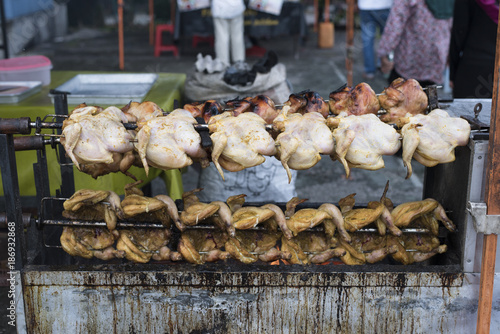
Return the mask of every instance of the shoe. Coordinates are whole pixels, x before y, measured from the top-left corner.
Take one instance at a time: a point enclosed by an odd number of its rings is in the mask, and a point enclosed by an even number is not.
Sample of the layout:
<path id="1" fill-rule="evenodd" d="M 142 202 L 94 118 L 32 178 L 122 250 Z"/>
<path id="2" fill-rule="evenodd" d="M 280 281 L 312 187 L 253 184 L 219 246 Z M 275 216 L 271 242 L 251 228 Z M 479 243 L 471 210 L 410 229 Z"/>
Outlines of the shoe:
<path id="1" fill-rule="evenodd" d="M 366 79 L 370 80 L 375 78 L 375 74 L 373 73 L 363 73 L 363 78 Z"/>

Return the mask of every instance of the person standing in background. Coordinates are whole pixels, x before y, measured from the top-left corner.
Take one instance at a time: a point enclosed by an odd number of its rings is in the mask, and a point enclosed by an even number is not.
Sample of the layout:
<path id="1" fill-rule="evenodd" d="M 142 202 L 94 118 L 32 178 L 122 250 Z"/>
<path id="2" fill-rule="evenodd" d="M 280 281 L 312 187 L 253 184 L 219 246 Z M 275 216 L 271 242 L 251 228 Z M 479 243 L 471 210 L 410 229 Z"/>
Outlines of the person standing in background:
<path id="1" fill-rule="evenodd" d="M 375 77 L 376 69 L 376 59 L 374 49 L 374 45 L 377 29 L 378 26 L 381 35 L 382 35 L 392 4 L 393 0 L 358 0 L 358 5 L 361 24 L 361 34 L 363 46 L 364 68 L 364 72 L 363 77 L 366 79 L 372 79 Z"/>
<path id="2" fill-rule="evenodd" d="M 499 8 L 498 0 L 455 0 L 454 21 L 452 30 L 449 55 L 450 69 L 450 85 L 453 89 L 453 97 L 458 98 L 491 98 L 493 87 L 495 55 Z"/>
<path id="3" fill-rule="evenodd" d="M 453 0 L 399 0 L 394 2 L 383 33 L 377 52 L 381 60 L 381 69 L 383 73 L 391 72 L 388 79 L 389 83 L 400 77 L 407 79 L 412 78 L 418 80 L 423 87 L 425 86 L 443 82 L 443 74 L 447 61 L 452 23 L 453 7 Z M 394 57 L 392 62 L 389 56 L 393 51 Z"/>
<path id="4" fill-rule="evenodd" d="M 244 24 L 244 17 L 245 5 L 243 0 L 212 0 L 211 8 L 213 19 L 215 43 L 215 56 L 227 65 L 231 65 L 231 57 L 233 63 L 236 62 L 245 60 Z"/>

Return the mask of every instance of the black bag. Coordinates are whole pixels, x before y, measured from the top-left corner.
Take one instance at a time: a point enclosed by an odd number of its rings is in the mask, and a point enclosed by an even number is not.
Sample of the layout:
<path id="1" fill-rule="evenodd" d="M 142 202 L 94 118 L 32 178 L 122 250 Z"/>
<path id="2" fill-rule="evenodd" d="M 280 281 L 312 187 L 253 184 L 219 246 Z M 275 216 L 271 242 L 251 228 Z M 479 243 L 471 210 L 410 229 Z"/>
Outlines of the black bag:
<path id="1" fill-rule="evenodd" d="M 428 8 L 436 19 L 448 19 L 453 17 L 454 5 L 455 0 L 425 0 L 426 4 Z"/>

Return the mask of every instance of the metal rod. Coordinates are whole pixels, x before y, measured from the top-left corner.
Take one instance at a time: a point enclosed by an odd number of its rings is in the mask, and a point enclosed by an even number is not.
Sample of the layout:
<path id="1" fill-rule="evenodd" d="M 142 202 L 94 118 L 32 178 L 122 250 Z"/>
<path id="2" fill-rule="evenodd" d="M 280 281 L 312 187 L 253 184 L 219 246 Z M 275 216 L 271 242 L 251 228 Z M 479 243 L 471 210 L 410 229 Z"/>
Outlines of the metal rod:
<path id="1" fill-rule="evenodd" d="M 106 222 L 102 221 L 89 221 L 81 220 L 59 219 L 45 219 L 39 221 L 40 225 L 64 226 L 95 227 L 106 227 Z M 122 228 L 165 228 L 165 226 L 160 223 L 137 222 L 117 221 L 117 227 Z M 421 233 L 429 233 L 429 230 L 424 228 L 408 228 L 400 230 L 405 234 Z M 195 225 L 193 226 L 187 226 L 187 229 L 196 230 L 213 230 L 218 228 L 212 225 Z M 356 231 L 356 232 L 369 233 L 376 233 L 379 231 L 374 228 L 364 228 Z M 266 227 L 257 226 L 245 230 L 252 231 L 267 231 Z M 312 227 L 304 232 L 321 232 L 325 230 L 321 227 Z M 244 229 L 239 231 L 245 231 Z"/>
<path id="2" fill-rule="evenodd" d="M 107 226 L 106 222 L 102 221 L 95 221 L 73 220 L 61 220 L 45 219 L 42 221 L 40 221 L 41 225 L 58 226 L 63 226 L 86 227 L 105 227 Z M 127 222 L 119 221 L 117 223 L 117 227 L 124 228 L 166 228 L 164 225 L 156 223 L 143 223 Z"/>

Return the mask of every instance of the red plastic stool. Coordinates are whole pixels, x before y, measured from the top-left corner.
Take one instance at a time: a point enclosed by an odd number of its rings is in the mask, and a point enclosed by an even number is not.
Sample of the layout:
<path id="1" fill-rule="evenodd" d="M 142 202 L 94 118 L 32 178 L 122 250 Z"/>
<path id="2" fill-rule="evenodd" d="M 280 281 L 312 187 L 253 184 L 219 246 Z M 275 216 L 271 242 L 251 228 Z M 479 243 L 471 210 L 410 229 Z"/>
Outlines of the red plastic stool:
<path id="1" fill-rule="evenodd" d="M 192 48 L 196 48 L 199 42 L 208 42 L 212 48 L 214 45 L 214 36 L 207 36 L 193 35 L 192 38 Z"/>
<path id="2" fill-rule="evenodd" d="M 170 44 L 171 45 L 166 45 L 162 44 L 162 33 L 165 32 L 169 32 L 173 37 L 174 33 L 174 26 L 170 24 L 158 24 L 156 27 L 155 43 L 155 47 L 154 52 L 155 57 L 159 57 L 161 52 L 164 51 L 172 51 L 175 57 L 178 57 L 178 47 L 174 45 Z"/>

